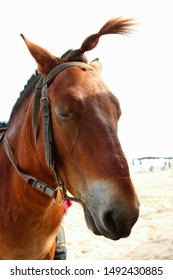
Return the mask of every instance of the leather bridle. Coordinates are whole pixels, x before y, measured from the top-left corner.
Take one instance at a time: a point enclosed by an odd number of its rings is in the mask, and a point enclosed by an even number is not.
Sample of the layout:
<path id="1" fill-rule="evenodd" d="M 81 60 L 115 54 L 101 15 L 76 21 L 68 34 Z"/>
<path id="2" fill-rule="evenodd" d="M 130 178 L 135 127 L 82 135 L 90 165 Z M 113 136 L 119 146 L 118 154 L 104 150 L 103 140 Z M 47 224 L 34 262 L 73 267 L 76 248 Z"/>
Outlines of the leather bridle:
<path id="1" fill-rule="evenodd" d="M 82 203 L 82 200 L 78 198 L 67 196 L 65 187 L 61 176 L 56 165 L 54 154 L 54 150 L 53 135 L 51 119 L 50 106 L 50 102 L 47 93 L 47 89 L 54 79 L 60 72 L 66 68 L 71 67 L 78 67 L 85 70 L 88 69 L 92 71 L 95 71 L 91 66 L 85 63 L 79 62 L 68 62 L 57 66 L 51 70 L 49 74 L 45 77 L 41 77 L 37 84 L 36 83 L 35 91 L 34 106 L 32 118 L 32 122 L 34 135 L 35 143 L 37 142 L 38 124 L 38 116 L 40 108 L 40 103 L 42 111 L 43 131 L 44 143 L 45 152 L 45 156 L 47 165 L 51 170 L 54 174 L 57 184 L 57 188 L 55 189 L 41 181 L 29 175 L 24 173 L 18 168 L 14 158 L 13 154 L 7 135 L 4 136 L 4 140 L 5 150 L 8 157 L 15 169 L 18 174 L 26 183 L 47 195 L 48 196 L 54 199 L 55 203 L 60 206 L 67 200 L 69 200 L 77 202 Z M 61 202 L 57 202 L 57 197 L 59 190 L 61 194 L 62 200 Z"/>

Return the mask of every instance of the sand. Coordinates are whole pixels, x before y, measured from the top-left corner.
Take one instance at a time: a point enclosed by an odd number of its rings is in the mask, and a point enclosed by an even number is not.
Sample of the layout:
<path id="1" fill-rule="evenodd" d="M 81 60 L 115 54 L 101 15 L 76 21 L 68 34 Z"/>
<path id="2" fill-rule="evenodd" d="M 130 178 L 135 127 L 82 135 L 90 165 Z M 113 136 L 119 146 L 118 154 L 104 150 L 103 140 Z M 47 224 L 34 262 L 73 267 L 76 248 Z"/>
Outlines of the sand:
<path id="1" fill-rule="evenodd" d="M 140 216 L 137 222 L 133 228 L 130 236 L 127 238 L 114 241 L 94 235 L 86 226 L 83 213 L 82 207 L 75 202 L 69 209 L 64 221 L 64 225 L 66 234 L 66 241 L 68 252 L 67 259 L 70 260 L 127 260 L 146 260 L 173 259 L 173 170 L 169 170 L 165 171 L 161 171 L 132 174 L 132 178 L 140 200 Z"/>

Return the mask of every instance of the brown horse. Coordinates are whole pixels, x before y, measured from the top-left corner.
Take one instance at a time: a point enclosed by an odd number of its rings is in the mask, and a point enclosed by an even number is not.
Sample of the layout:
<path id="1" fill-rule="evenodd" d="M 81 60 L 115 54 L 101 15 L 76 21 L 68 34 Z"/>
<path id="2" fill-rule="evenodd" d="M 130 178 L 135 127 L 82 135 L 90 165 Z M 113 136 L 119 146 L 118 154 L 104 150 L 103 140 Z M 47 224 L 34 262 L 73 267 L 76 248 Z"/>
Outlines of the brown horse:
<path id="1" fill-rule="evenodd" d="M 44 49 L 32 43 L 22 35 L 27 47 L 37 63 L 39 72 L 32 76 L 13 108 L 8 125 L 8 128 L 0 142 L 0 170 L 1 175 L 0 184 L 0 259 L 54 259 L 55 241 L 63 214 L 63 202 L 69 199 L 80 202 L 83 208 L 87 226 L 97 235 L 102 235 L 113 240 L 128 236 L 139 215 L 139 202 L 130 177 L 128 165 L 117 136 L 117 125 L 121 112 L 120 106 L 116 97 L 111 93 L 103 82 L 99 75 L 101 68 L 99 61 L 94 59 L 89 65 L 84 53 L 96 47 L 101 35 L 110 34 L 128 34 L 135 23 L 130 19 L 117 18 L 109 21 L 95 34 L 88 37 L 82 44 L 80 49 L 68 51 L 60 58 L 54 56 Z M 69 198 L 66 193 L 67 189 L 73 196 Z"/>

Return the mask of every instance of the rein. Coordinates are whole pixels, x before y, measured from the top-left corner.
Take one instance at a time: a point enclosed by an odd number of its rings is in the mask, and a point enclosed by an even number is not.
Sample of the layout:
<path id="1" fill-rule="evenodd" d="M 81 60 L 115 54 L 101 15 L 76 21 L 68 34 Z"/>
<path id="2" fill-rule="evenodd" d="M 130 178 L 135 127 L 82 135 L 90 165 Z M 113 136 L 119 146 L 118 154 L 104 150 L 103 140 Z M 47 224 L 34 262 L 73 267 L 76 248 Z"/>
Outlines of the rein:
<path id="1" fill-rule="evenodd" d="M 7 123 L 5 122 L 0 122 L 0 142 L 2 140 L 7 129 Z"/>
<path id="2" fill-rule="evenodd" d="M 37 142 L 38 126 L 38 117 L 40 106 L 41 104 L 42 112 L 43 128 L 43 132 L 45 152 L 45 156 L 47 165 L 51 170 L 54 174 L 57 184 L 57 188 L 55 189 L 51 187 L 43 182 L 31 176 L 20 171 L 14 159 L 13 153 L 8 139 L 6 134 L 4 140 L 5 150 L 8 157 L 13 166 L 18 174 L 26 183 L 47 195 L 48 196 L 54 199 L 55 203 L 60 207 L 65 201 L 70 200 L 76 202 L 82 203 L 81 199 L 72 197 L 66 195 L 66 189 L 63 181 L 57 167 L 56 167 L 54 154 L 53 135 L 51 120 L 50 106 L 50 102 L 47 94 L 47 90 L 49 86 L 53 80 L 60 72 L 66 68 L 71 67 L 79 67 L 84 70 L 88 69 L 92 71 L 96 71 L 92 67 L 85 63 L 79 62 L 68 62 L 57 66 L 57 67 L 53 68 L 50 72 L 44 79 L 42 76 L 36 85 L 35 90 L 34 106 L 32 118 L 32 122 L 34 135 L 35 143 Z M 58 191 L 60 191 L 62 199 L 60 203 L 57 200 Z"/>
<path id="3" fill-rule="evenodd" d="M 7 127 L 3 127 L 5 128 L 0 128 L 0 133 L 4 133 L 7 129 Z"/>

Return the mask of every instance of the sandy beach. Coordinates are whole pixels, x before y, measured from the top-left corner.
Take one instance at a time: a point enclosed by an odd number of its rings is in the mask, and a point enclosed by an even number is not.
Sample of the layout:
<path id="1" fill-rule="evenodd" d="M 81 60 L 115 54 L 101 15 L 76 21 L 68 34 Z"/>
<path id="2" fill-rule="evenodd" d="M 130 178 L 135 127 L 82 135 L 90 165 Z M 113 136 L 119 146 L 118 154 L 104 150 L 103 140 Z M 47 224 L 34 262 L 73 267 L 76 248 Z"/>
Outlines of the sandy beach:
<path id="1" fill-rule="evenodd" d="M 64 225 L 66 234 L 66 240 L 68 252 L 67 259 L 70 260 L 93 260 L 137 260 L 166 259 L 173 260 L 173 170 L 168 170 L 166 171 L 161 171 L 140 173 L 132 174 L 132 178 L 140 200 L 140 216 L 137 222 L 133 228 L 131 234 L 128 238 L 122 239 L 115 241 L 110 240 L 103 237 L 96 236 L 91 232 L 88 229 L 85 223 L 82 207 L 76 203 L 73 203 L 72 207 L 69 209 L 64 221 Z"/>

